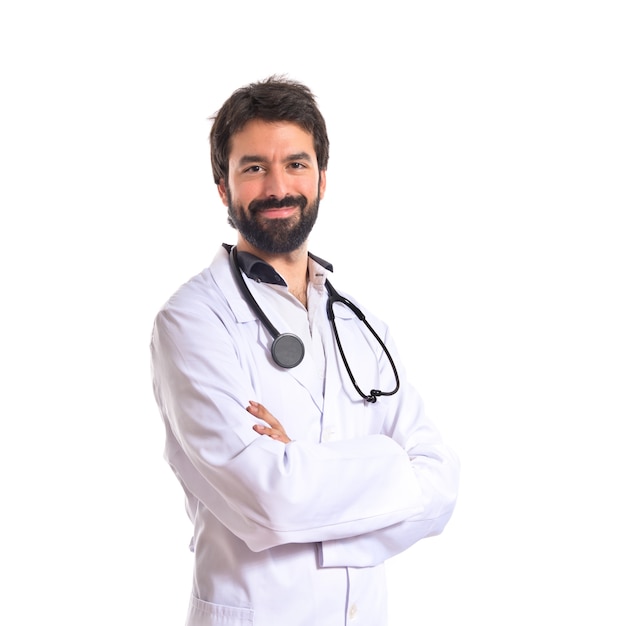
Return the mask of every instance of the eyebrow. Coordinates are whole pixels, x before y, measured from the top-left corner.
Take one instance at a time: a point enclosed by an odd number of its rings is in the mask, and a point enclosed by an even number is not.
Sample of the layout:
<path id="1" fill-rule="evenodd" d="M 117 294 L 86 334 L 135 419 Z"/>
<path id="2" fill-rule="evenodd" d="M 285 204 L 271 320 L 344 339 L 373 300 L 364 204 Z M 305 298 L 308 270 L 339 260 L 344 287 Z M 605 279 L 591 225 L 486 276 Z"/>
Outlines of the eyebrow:
<path id="1" fill-rule="evenodd" d="M 252 163 L 266 162 L 266 158 L 260 155 L 244 155 L 239 159 L 238 164 L 240 166 L 246 165 Z M 299 161 L 303 161 L 312 162 L 313 159 L 309 153 L 305 152 L 300 152 L 289 155 L 283 160 L 284 162 Z"/>

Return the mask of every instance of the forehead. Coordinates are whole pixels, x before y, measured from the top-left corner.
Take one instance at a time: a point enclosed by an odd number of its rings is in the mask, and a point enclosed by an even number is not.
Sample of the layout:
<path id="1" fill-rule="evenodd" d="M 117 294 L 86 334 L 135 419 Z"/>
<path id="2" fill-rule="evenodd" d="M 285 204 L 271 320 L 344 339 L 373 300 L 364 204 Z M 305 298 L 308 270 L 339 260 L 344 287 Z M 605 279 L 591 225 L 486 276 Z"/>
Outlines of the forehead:
<path id="1" fill-rule="evenodd" d="M 271 122 L 256 119 L 247 122 L 240 131 L 231 136 L 229 160 L 238 160 L 244 156 L 254 155 L 271 158 L 299 153 L 308 153 L 312 159 L 315 158 L 314 140 L 312 134 L 305 130 L 296 123 L 283 121 Z"/>

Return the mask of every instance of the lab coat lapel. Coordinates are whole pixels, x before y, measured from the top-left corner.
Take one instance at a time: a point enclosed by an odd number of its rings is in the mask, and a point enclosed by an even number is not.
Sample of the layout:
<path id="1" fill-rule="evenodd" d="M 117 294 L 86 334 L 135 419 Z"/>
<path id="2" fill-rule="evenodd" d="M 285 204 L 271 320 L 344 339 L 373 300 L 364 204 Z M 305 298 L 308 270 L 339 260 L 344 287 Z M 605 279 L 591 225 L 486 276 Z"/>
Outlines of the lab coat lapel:
<path id="1" fill-rule="evenodd" d="M 351 389 L 352 385 L 346 371 L 338 349 L 333 329 L 326 313 L 326 302 L 324 302 L 324 317 L 326 323 L 322 326 L 323 330 L 322 334 L 326 358 L 325 398 L 338 398 L 344 388 Z M 356 320 L 356 316 L 352 310 L 345 306 L 335 305 L 333 309 L 336 323 L 340 326 L 342 321 L 349 320 Z M 354 345 L 349 334 L 339 331 L 344 351 L 349 355 L 359 354 L 358 346 Z"/>
<path id="2" fill-rule="evenodd" d="M 239 288 L 235 282 L 228 260 L 228 252 L 220 247 L 211 267 L 211 271 L 217 284 L 224 295 L 238 323 L 246 323 L 259 319 L 240 293 Z M 306 349 L 303 360 L 297 367 L 284 369 L 285 374 L 291 376 L 308 391 L 312 399 L 320 411 L 323 409 L 323 388 L 318 385 L 312 385 L 311 381 L 316 381 L 317 374 L 314 361 Z M 271 362 L 270 350 L 272 339 L 268 332 L 259 321 L 258 328 L 257 341 L 267 352 L 268 358 Z M 279 315 L 273 323 L 278 329 L 287 328 L 286 322 Z"/>
<path id="3" fill-rule="evenodd" d="M 212 274 L 216 282 L 223 294 L 238 323 L 243 323 L 258 319 L 250 307 L 242 296 L 232 274 L 231 268 L 228 259 L 228 253 L 224 248 L 220 248 L 217 253 L 210 268 Z"/>
<path id="4" fill-rule="evenodd" d="M 305 349 L 304 357 L 301 363 L 297 367 L 284 370 L 305 388 L 308 390 L 311 397 L 317 408 L 321 411 L 323 410 L 323 385 L 319 384 L 318 375 L 314 361 L 309 351 Z"/>

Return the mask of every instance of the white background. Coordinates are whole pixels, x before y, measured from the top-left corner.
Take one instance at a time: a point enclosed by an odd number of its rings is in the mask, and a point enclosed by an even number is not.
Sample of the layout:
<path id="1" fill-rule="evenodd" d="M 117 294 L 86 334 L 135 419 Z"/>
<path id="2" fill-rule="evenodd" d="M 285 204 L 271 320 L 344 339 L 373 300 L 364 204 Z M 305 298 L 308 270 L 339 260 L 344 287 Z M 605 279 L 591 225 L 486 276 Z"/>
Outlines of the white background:
<path id="1" fill-rule="evenodd" d="M 2 424 L 0 466 L 3 508 L 0 543 L 1 624 L 182 625 L 190 587 L 191 557 L 186 548 L 190 533 L 180 489 L 162 458 L 163 431 L 151 391 L 148 348 L 152 321 L 159 307 L 180 284 L 209 264 L 220 242 L 234 240 L 211 178 L 207 135 L 211 116 L 235 87 L 282 72 L 311 86 L 327 119 L 331 141 L 328 190 L 310 248 L 335 264 L 336 282 L 388 321 L 428 411 L 462 459 L 462 485 L 456 513 L 442 536 L 424 541 L 389 563 L 391 626 L 471 624 L 494 625 L 586 623 L 605 626 L 626 624 L 624 558 L 625 284 L 626 24 L 617 1 L 335 2 L 6 1 L 0 10 L 1 113 L 0 118 Z"/>

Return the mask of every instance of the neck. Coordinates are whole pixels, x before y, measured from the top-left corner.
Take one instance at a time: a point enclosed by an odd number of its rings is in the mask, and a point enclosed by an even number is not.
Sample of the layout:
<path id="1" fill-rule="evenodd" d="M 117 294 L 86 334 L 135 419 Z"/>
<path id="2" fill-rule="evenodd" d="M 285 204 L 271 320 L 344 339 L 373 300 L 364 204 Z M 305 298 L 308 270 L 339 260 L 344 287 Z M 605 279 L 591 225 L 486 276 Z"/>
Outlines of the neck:
<path id="1" fill-rule="evenodd" d="M 299 248 L 289 253 L 277 254 L 272 254 L 259 249 L 253 246 L 239 236 L 237 244 L 237 249 L 241 251 L 246 251 L 260 258 L 270 265 L 283 277 L 287 284 L 289 290 L 306 308 L 307 304 L 308 268 L 308 252 L 306 243 Z"/>

